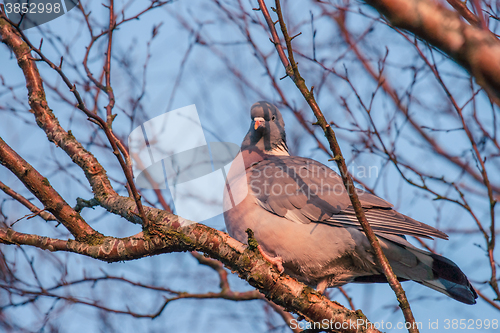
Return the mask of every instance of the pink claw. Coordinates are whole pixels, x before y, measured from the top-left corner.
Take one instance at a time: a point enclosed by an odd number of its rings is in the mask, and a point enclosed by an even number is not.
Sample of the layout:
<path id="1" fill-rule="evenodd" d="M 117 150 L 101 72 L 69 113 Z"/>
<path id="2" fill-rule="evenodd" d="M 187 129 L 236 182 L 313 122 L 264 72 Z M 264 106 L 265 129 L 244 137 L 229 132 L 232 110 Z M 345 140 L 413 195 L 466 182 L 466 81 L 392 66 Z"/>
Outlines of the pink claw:
<path id="1" fill-rule="evenodd" d="M 283 262 L 282 258 L 278 256 L 276 257 L 272 257 L 267 254 L 262 248 L 259 244 L 258 247 L 258 248 L 263 257 L 273 265 L 277 268 L 280 273 L 280 274 L 284 272 Z"/>

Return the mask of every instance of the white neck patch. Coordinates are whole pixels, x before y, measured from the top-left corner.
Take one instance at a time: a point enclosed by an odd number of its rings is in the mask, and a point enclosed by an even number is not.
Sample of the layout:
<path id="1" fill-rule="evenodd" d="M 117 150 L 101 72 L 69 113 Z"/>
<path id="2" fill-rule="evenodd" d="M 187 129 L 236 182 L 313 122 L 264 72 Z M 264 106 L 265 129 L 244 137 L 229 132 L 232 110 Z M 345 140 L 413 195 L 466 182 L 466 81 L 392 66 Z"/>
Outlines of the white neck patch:
<path id="1" fill-rule="evenodd" d="M 281 156 L 290 156 L 288 149 L 288 148 L 285 143 L 281 143 L 281 144 L 275 147 L 271 150 L 266 150 L 266 153 L 270 155 Z"/>

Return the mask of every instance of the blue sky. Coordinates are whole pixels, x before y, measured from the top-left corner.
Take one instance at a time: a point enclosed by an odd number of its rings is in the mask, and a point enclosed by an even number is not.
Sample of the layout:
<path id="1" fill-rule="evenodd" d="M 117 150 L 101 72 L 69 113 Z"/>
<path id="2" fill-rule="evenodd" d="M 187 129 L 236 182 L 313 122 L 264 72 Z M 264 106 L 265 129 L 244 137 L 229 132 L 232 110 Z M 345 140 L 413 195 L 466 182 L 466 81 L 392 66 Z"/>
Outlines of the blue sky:
<path id="1" fill-rule="evenodd" d="M 257 100 L 281 101 L 261 63 L 234 23 L 211 1 L 178 1 L 121 26 L 114 34 L 112 73 L 112 83 L 117 101 L 114 129 L 124 140 L 136 126 L 165 112 L 192 104 L 196 105 L 207 142 L 220 141 L 240 144 L 250 124 L 249 108 Z M 50 299 L 41 299 L 38 308 L 24 307 L 9 309 L 7 313 L 30 330 L 37 331 L 43 317 L 50 310 L 50 321 L 62 331 L 83 332 L 111 331 L 110 326 L 121 332 L 149 331 L 214 332 L 234 330 L 248 332 L 268 330 L 268 320 L 281 331 L 287 331 L 279 316 L 266 314 L 261 301 L 235 302 L 220 300 L 184 300 L 173 302 L 158 319 L 135 319 L 125 315 L 111 314 L 101 321 L 97 310 L 88 306 L 75 304 L 60 312 L 56 309 L 63 304 Z M 0 89 L 0 104 L 17 109 L 15 113 L 1 109 L 0 131 L 3 139 L 45 175 L 70 204 L 74 205 L 78 196 L 89 200 L 92 195 L 83 175 L 64 153 L 49 143 L 29 112 L 22 73 L 4 45 L 0 49 L 0 73 L 19 99 Z M 169 254 L 122 263 L 107 264 L 73 254 L 58 253 L 52 255 L 36 249 L 25 248 L 27 255 L 35 257 L 34 264 L 48 287 L 65 274 L 67 282 L 88 276 L 112 275 L 128 277 L 133 280 L 191 292 L 217 291 L 219 286 L 216 273 L 201 266 L 189 254 Z M 355 132 L 338 129 L 341 147 L 352 166 L 378 167 L 379 172 L 364 180 L 383 198 L 394 203 L 399 211 L 421 221 L 446 230 L 458 227 L 475 228 L 469 216 L 452 204 L 438 201 L 402 181 L 396 170 L 374 154 L 355 155 Z M 337 59 L 329 64 L 340 73 L 347 71 L 362 100 L 369 101 L 376 87 L 340 40 L 336 26 L 321 14 L 320 8 L 304 3 L 287 4 L 286 15 L 302 35 L 293 41 L 299 50 L 312 57 L 311 13 L 319 18 L 314 22 L 317 33 L 315 38 L 317 59 Z M 385 74 L 400 92 L 408 91 L 413 79 L 412 66 L 424 68 L 407 42 L 388 27 L 370 20 L 367 16 L 377 17 L 376 11 L 362 5 L 363 14 L 349 13 L 348 28 L 359 35 L 373 24 L 373 30 L 364 41 L 363 48 L 374 62 L 389 48 Z M 398 136 L 397 153 L 405 160 L 425 171 L 432 171 L 477 187 L 476 183 L 462 177 L 460 171 L 430 152 L 382 93 L 378 92 L 372 106 L 375 123 L 382 128 L 390 121 L 395 126 L 383 136 L 389 142 Z M 65 71 L 83 93 L 82 83 L 85 77 L 81 64 L 89 36 L 78 12 L 73 12 L 26 33 L 36 46 L 43 36 L 43 50 L 55 63 L 64 52 L 63 43 L 70 43 L 72 57 L 65 56 Z M 299 57 L 299 65 L 307 84 L 320 87 L 317 99 L 327 118 L 349 128 L 355 117 L 360 123 L 367 122 L 356 97 L 347 83 L 332 74 L 328 76 L 316 64 Z M 426 332 L 429 323 L 438 320 L 442 329 L 446 319 L 500 319 L 499 313 L 481 299 L 473 306 L 463 305 L 418 284 L 408 282 L 403 284 L 418 322 L 422 322 Z M 109 150 L 98 147 L 103 137 L 83 114 L 63 101 L 61 96 L 49 92 L 48 102 L 63 126 L 83 142 L 109 171 L 111 178 L 123 181 L 115 160 Z M 65 293 L 91 298 L 100 296 L 107 305 L 123 309 L 126 304 L 140 312 L 154 311 L 162 302 L 161 295 L 115 282 L 96 283 L 69 287 Z M 432 76 L 424 69 L 412 91 L 416 98 L 410 103 L 412 116 L 422 124 L 444 128 L 456 128 L 459 124 L 450 115 L 448 102 Z M 488 271 L 482 248 L 484 240 L 477 234 L 450 234 L 450 240 L 429 242 L 437 251 L 456 262 L 472 281 L 483 281 Z M 349 285 L 345 286 L 355 305 L 373 322 L 390 321 L 394 326 L 404 320 L 389 285 Z M 293 154 L 310 157 L 333 167 L 327 156 L 307 134 L 287 107 L 282 109 Z M 97 209 L 85 209 L 81 215 L 96 229 L 106 234 L 121 237 L 138 233 L 141 228 Z M 434 53 L 440 68 L 460 104 L 468 100 L 466 72 L 438 52 Z M 249 10 L 250 33 L 267 58 L 266 62 L 274 77 L 279 78 L 285 74 L 264 29 L 251 21 L 261 14 Z M 17 222 L 15 230 L 63 238 L 67 236 L 65 231 L 39 219 Z M 467 151 L 467 140 L 463 131 L 432 133 L 444 147 L 457 155 Z M 277 82 L 293 105 L 303 112 L 305 119 L 312 122 L 314 117 L 291 81 L 285 79 Z M 61 81 L 47 65 L 39 62 L 39 69 L 47 84 L 59 86 L 65 97 L 72 98 Z M 133 121 L 125 115 L 131 108 L 130 99 L 140 95 L 144 77 L 146 82 L 142 106 L 144 112 Z M 90 54 L 90 70 L 95 73 L 100 73 L 105 44 L 99 41 Z M 24 214 L 20 205 L 8 200 L 2 204 L 10 223 Z M 470 200 L 480 219 L 488 220 L 488 209 L 484 199 L 471 195 Z M 28 268 L 21 253 L 13 247 L 2 246 L 2 251 L 22 269 Z M 96 1 L 91 6 L 93 20 L 106 24 L 107 11 Z M 23 186 L 2 167 L 0 179 L 23 194 Z M 232 275 L 230 281 L 234 290 L 250 290 L 247 283 Z M 487 120 L 489 116 L 487 99 L 483 95 L 478 102 L 481 117 Z M 225 229 L 222 215 L 203 222 L 220 230 Z M 126 13 L 136 12 L 145 6 L 141 1 L 130 2 Z M 338 96 L 344 96 L 352 109 L 351 114 L 342 109 Z M 81 180 L 77 181 L 67 173 L 58 172 L 56 161 Z M 159 35 L 150 42 L 152 28 L 161 24 Z M 493 163 L 489 174 L 496 183 L 500 180 Z M 241 6 L 246 9 L 257 6 L 256 1 L 242 1 Z M 335 289 L 332 293 L 335 300 L 348 304 Z M 118 181 L 113 183 L 124 196 L 126 191 Z M 239 70 L 240 79 L 230 72 L 231 68 Z M 101 113 L 106 101 L 102 96 L 99 103 Z M 150 57 L 146 72 L 143 67 L 149 53 Z M 210 46 L 195 43 L 197 37 Z M 228 1 L 223 6 L 237 10 Z M 186 30 L 184 24 L 194 29 L 194 34 Z M 90 143 L 89 132 L 97 139 Z M 325 145 L 321 132 L 316 134 Z M 58 261 L 67 262 L 67 269 Z M 26 279 L 34 281 L 27 272 Z"/>

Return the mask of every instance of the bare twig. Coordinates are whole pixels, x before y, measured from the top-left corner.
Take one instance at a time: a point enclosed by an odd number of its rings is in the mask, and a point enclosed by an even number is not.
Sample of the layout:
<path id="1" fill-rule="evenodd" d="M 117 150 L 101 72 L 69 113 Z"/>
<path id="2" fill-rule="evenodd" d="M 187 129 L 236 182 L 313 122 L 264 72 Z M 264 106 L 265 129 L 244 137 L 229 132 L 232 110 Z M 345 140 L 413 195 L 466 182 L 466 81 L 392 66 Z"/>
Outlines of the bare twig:
<path id="1" fill-rule="evenodd" d="M 30 201 L 22 196 L 0 181 L 0 189 L 13 198 L 19 202 L 31 211 L 37 215 L 38 215 L 47 221 L 54 221 L 57 219 L 51 213 L 43 211 L 30 202 Z"/>

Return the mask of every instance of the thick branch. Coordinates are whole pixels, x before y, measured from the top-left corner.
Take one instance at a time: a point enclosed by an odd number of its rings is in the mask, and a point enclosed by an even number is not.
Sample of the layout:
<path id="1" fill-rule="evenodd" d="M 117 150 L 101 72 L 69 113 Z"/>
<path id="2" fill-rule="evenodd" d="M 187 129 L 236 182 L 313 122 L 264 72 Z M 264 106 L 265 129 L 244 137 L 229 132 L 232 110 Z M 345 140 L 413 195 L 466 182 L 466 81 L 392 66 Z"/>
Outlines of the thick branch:
<path id="1" fill-rule="evenodd" d="M 109 262 L 135 259 L 156 254 L 168 252 L 200 251 L 222 262 L 233 271 L 237 271 L 240 277 L 246 280 L 253 286 L 257 288 L 270 300 L 288 310 L 303 316 L 310 321 L 320 322 L 325 319 L 340 323 L 338 332 L 379 332 L 371 327 L 362 313 L 349 310 L 319 294 L 309 287 L 286 275 L 280 275 L 274 267 L 263 258 L 259 252 L 249 250 L 242 244 L 222 232 L 200 224 L 192 224 L 185 226 L 181 226 L 177 217 L 164 211 L 145 207 L 148 211 L 148 218 L 152 221 L 156 221 L 156 232 L 159 237 L 146 237 L 142 232 L 133 236 L 121 239 L 110 237 L 103 238 L 100 244 L 91 245 L 77 241 L 71 240 L 66 241 L 16 232 L 11 229 L 0 228 L 0 242 L 14 244 L 26 244 L 53 251 L 65 251 L 78 253 Z"/>
<path id="2" fill-rule="evenodd" d="M 405 29 L 428 42 L 443 51 L 474 76 L 477 83 L 483 87 L 496 104 L 500 106 L 500 41 L 490 32 L 463 22 L 457 13 L 447 9 L 438 2 L 430 0 L 365 0 L 368 4 L 372 6 L 388 19 L 394 27 Z"/>
<path id="3" fill-rule="evenodd" d="M 77 90 L 75 85 L 71 84 L 69 80 L 62 71 L 61 66 L 57 66 L 50 61 L 43 53 L 30 42 L 19 28 L 15 29 L 13 25 L 4 14 L 0 11 L 0 36 L 3 42 L 10 47 L 16 56 L 19 65 L 23 71 L 27 84 L 30 105 L 34 111 L 39 126 L 44 129 L 49 139 L 57 145 L 58 144 L 49 137 L 54 133 L 49 133 L 51 129 L 47 127 L 46 119 L 40 119 L 37 115 L 35 102 L 39 103 L 48 112 L 42 116 L 48 116 L 49 121 L 56 124 L 54 129 L 62 134 L 66 132 L 61 128 L 52 112 L 48 107 L 43 88 L 43 83 L 35 63 L 31 57 L 31 50 L 35 51 L 41 58 L 45 62 L 58 72 L 65 83 L 75 96 L 78 102 L 77 107 L 102 128 L 107 137 L 115 155 L 118 160 L 126 178 L 131 191 L 138 207 L 139 213 L 143 221 L 143 225 L 147 228 L 148 222 L 145 218 L 144 210 L 137 190 L 134 183 L 131 169 L 127 164 L 126 160 L 129 161 L 128 153 L 123 148 L 112 131 L 110 126 L 101 118 L 87 109 L 84 104 Z M 73 156 L 65 150 L 73 159 Z M 120 155 L 120 150 L 124 155 Z"/>
<path id="4" fill-rule="evenodd" d="M 100 235 L 88 225 L 78 213 L 74 211 L 51 185 L 48 180 L 44 177 L 20 156 L 0 138 L 0 163 L 11 171 L 26 187 L 33 194 L 44 204 L 45 208 L 53 214 L 77 239 L 81 240 Z"/>
<path id="5" fill-rule="evenodd" d="M 93 155 L 83 148 L 83 147 L 70 132 L 66 132 L 61 126 L 47 104 L 42 80 L 35 63 L 31 58 L 29 46 L 23 42 L 22 38 L 8 22 L 0 18 L 0 35 L 1 41 L 11 49 L 17 57 L 18 63 L 24 74 L 28 91 L 30 106 L 35 115 L 37 123 L 45 132 L 49 140 L 59 147 L 63 149 L 80 168 L 84 171 L 93 191 L 97 198 L 104 198 L 108 195 L 116 194 L 111 185 L 104 169 Z"/>

